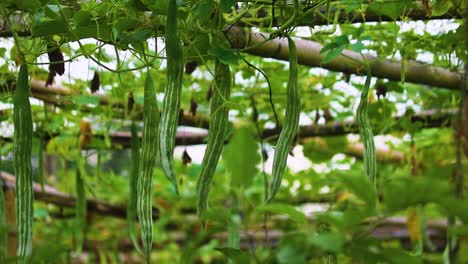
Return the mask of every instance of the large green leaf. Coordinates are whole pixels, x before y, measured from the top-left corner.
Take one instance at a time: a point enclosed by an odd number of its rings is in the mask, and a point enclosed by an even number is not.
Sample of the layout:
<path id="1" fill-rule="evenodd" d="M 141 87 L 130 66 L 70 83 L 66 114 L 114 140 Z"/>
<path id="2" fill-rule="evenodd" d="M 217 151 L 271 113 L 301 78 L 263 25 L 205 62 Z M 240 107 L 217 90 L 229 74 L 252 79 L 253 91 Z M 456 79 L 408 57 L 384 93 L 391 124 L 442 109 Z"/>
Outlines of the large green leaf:
<path id="1" fill-rule="evenodd" d="M 252 181 L 258 170 L 256 166 L 260 161 L 260 156 L 258 150 L 258 144 L 253 133 L 246 125 L 235 130 L 234 135 L 229 143 L 225 148 L 223 152 L 223 159 L 227 168 L 231 172 L 232 178 L 232 185 L 238 187 L 243 187 L 250 186 Z"/>
<path id="2" fill-rule="evenodd" d="M 306 257 L 306 251 L 302 248 L 300 248 L 293 244 L 291 244 L 280 248 L 277 252 L 276 255 L 278 262 L 282 264 L 306 264 L 307 262 Z"/>
<path id="3" fill-rule="evenodd" d="M 339 180 L 346 186 L 348 190 L 355 194 L 359 198 L 366 202 L 370 209 L 374 209 L 376 205 L 377 195 L 375 187 L 370 181 L 368 177 L 361 173 L 349 174 L 350 173 L 339 176 Z"/>
<path id="4" fill-rule="evenodd" d="M 330 137 L 317 137 L 308 139 L 304 141 L 303 146 L 303 152 L 305 156 L 314 162 L 325 162 L 330 160 L 335 154 L 340 153 L 344 153 L 348 144 L 346 136 L 332 136 Z"/>
<path id="5" fill-rule="evenodd" d="M 340 253 L 342 249 L 343 245 L 345 241 L 345 238 L 343 233 L 335 232 L 323 232 L 321 233 L 315 234 L 308 237 L 308 242 L 314 246 L 323 250 L 327 252 L 334 253 Z"/>
<path id="6" fill-rule="evenodd" d="M 250 263 L 250 258 L 249 253 L 238 249 L 226 247 L 223 248 L 216 248 L 216 250 L 220 252 L 226 256 L 234 262 L 232 263 L 239 263 L 246 264 Z"/>
<path id="7" fill-rule="evenodd" d="M 293 206 L 285 204 L 275 203 L 270 203 L 272 204 L 267 204 L 256 208 L 255 210 L 258 212 L 267 212 L 275 214 L 280 214 L 286 215 L 292 220 L 298 224 L 302 226 L 303 226 L 307 225 L 308 221 L 306 215 L 305 217 L 304 213 L 298 210 Z"/>
<path id="8" fill-rule="evenodd" d="M 446 181 L 431 179 L 421 179 L 397 178 L 383 184 L 383 200 L 386 207 L 391 211 L 397 211 L 405 209 L 410 206 L 434 202 L 436 203 L 445 197 L 450 197 L 454 193 L 452 189 Z"/>

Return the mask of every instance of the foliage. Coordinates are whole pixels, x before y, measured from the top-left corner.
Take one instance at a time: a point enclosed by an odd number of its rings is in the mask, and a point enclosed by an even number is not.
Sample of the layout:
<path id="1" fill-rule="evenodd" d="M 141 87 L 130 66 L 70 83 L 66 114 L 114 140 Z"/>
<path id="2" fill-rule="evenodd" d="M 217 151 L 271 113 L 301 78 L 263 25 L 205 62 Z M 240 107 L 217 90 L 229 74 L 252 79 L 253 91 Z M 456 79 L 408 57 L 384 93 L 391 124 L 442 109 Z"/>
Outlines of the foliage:
<path id="1" fill-rule="evenodd" d="M 14 91 L 20 65 L 28 65 L 30 81 L 54 82 L 42 91 L 31 89 L 31 110 L 34 123 L 32 139 L 32 177 L 36 183 L 41 179 L 38 151 L 41 147 L 39 137 L 46 139 L 46 159 L 55 159 L 56 167 L 44 175 L 45 182 L 62 192 L 74 194 L 77 187 L 88 198 L 125 206 L 129 200 L 130 182 L 136 180 L 129 145 L 115 142 L 112 132 L 152 128 L 151 136 L 165 142 L 163 146 L 142 142 L 142 150 L 151 150 L 140 157 L 140 166 L 147 165 L 144 180 L 145 198 L 138 201 L 158 209 L 158 217 L 151 220 L 150 206 L 138 213 L 145 226 L 87 211 L 76 225 L 75 210 L 34 201 L 34 232 L 31 258 L 38 263 L 63 263 L 86 258 L 88 262 L 113 263 L 125 260 L 139 262 L 144 259 L 127 240 L 130 225 L 130 235 L 143 233 L 148 261 L 160 262 L 255 263 L 466 263 L 468 203 L 459 190 L 466 191 L 466 183 L 457 181 L 466 170 L 456 118 L 445 116 L 458 108 L 465 94 L 457 90 L 405 82 L 405 70 L 417 61 L 454 72 L 462 71 L 466 64 L 466 22 L 459 19 L 466 0 L 400 1 L 242 1 L 220 0 L 185 1 L 163 0 L 93 1 L 7 0 L 0 3 L 1 24 L 0 31 L 0 171 L 14 173 L 14 159 L 13 124 L 22 121 L 13 116 L 12 105 L 19 90 Z M 357 72 L 366 73 L 370 64 L 394 60 L 402 82 L 374 77 L 365 84 L 362 76 L 327 71 L 250 55 L 251 50 L 263 51 L 264 45 L 235 50 L 231 45 L 238 39 L 229 39 L 225 33 L 237 26 L 272 34 L 272 42 L 284 37 L 322 45 L 320 65 L 327 65 L 344 56 L 364 56 L 366 64 L 357 64 Z M 371 143 L 373 132 L 377 153 L 382 146 L 402 156 L 396 161 L 381 160 L 377 154 L 376 184 L 367 177 L 362 156 L 348 150 L 356 142 Z M 190 134 L 192 130 L 184 126 L 172 131 L 178 121 L 204 128 L 217 137 L 196 142 L 208 143 L 207 156 L 215 153 L 216 159 L 201 164 L 204 148 L 191 145 L 190 139 L 175 139 L 173 134 Z M 204 197 L 201 215 L 196 217 L 197 181 L 207 168 L 211 174 L 205 184 L 211 190 L 209 198 Z M 146 100 L 162 106 L 167 132 L 157 133 L 158 122 L 150 123 Z M 448 261 L 439 235 L 446 231 L 451 240 L 457 239 L 458 254 Z M 355 121 L 361 90 L 369 91 L 362 97 L 368 108 L 357 112 L 367 131 L 362 139 L 347 132 L 358 133 Z M 395 228 L 410 235 L 395 240 L 393 229 L 383 235 L 379 231 L 394 218 L 405 220 L 409 210 L 413 215 Z M 230 77 L 223 76 L 230 89 L 230 98 L 218 93 L 219 66 L 230 69 Z M 290 165 L 272 179 L 272 161 L 279 152 Z M 83 142 L 79 137 L 83 120 L 88 120 L 92 137 L 83 151 L 77 147 Z M 428 17 L 455 16 L 452 20 L 412 21 L 415 9 Z M 285 146 L 279 134 L 281 126 L 294 127 Z M 271 181 L 279 190 L 271 203 L 265 203 Z M 153 80 L 155 96 L 144 93 L 145 79 Z M 440 219 L 457 223 L 444 230 L 434 228 Z M 293 124 L 296 118 L 309 127 L 297 135 Z M 296 43 L 299 65 L 304 59 L 303 46 Z M 431 112 L 429 119 L 411 117 L 426 110 Z M 0 233 L 3 237 L 9 228 L 1 224 Z M 292 100 L 292 86 L 301 100 Z M 82 240 L 85 254 L 76 254 Z M 43 92 L 64 86 L 66 91 Z M 137 208 L 129 208 L 131 222 Z M 292 116 L 286 109 L 301 109 Z M 178 145 L 172 162 L 172 145 Z M 327 136 L 316 131 L 329 128 Z M 73 180 L 79 170 L 81 182 Z M 280 46 L 277 53 L 287 50 Z"/>

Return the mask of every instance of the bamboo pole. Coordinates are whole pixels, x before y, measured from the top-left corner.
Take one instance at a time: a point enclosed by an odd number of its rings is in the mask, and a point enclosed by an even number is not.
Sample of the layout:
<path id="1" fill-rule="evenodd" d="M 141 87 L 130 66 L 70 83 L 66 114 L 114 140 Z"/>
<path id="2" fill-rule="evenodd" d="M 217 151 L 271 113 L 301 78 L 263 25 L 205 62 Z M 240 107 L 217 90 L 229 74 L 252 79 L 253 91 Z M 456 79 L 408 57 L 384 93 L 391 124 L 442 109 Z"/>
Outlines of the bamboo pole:
<path id="1" fill-rule="evenodd" d="M 232 47 L 252 55 L 286 61 L 289 61 L 289 52 L 286 38 L 278 38 L 269 40 L 269 34 L 251 31 L 249 29 L 233 26 L 226 29 L 225 34 Z M 298 39 L 294 39 L 297 48 L 298 64 L 313 67 L 319 67 L 333 71 L 361 75 L 367 74 L 362 56 L 358 53 L 348 50 L 344 50 L 338 57 L 327 63 L 322 62 L 325 56 L 319 53 L 323 47 L 320 43 L 308 40 Z M 461 73 L 450 71 L 444 68 L 421 63 L 414 61 L 405 61 L 405 81 L 413 83 L 426 85 L 455 90 L 463 86 L 466 81 Z M 380 59 L 371 55 L 366 55 L 366 60 L 371 62 L 371 71 L 373 77 L 384 78 L 395 81 L 402 81 L 401 69 L 402 62 L 385 59 Z"/>
<path id="2" fill-rule="evenodd" d="M 39 201 L 56 205 L 60 207 L 68 207 L 73 208 L 76 204 L 76 198 L 68 194 L 61 192 L 54 188 L 50 186 L 45 186 L 44 192 L 42 192 L 41 187 L 38 183 L 33 183 L 34 199 Z M 113 204 L 103 201 L 91 199 L 87 200 L 88 211 L 97 213 L 101 215 L 111 216 L 125 219 L 126 215 L 127 205 L 119 205 Z M 5 172 L 0 172 L 0 176 L 4 183 L 4 187 L 7 191 L 5 192 L 6 196 L 10 191 L 14 191 L 15 185 L 15 176 Z M 159 210 L 153 206 L 153 219 L 159 219 Z M 5 197 L 9 199 L 11 198 Z M 13 200 L 14 202 L 14 195 Z"/>

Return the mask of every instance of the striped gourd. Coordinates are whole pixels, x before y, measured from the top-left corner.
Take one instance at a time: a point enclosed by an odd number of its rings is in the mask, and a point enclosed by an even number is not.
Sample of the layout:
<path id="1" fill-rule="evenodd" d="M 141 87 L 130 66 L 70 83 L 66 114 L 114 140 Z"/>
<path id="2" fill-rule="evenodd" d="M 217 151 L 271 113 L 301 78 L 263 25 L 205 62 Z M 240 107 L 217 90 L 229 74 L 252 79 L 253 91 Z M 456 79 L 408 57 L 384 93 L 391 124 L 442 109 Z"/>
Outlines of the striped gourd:
<path id="1" fill-rule="evenodd" d="M 156 93 L 150 73 L 148 72 L 145 82 L 144 89 L 144 110 L 141 155 L 139 165 L 139 173 L 137 181 L 137 212 L 141 228 L 141 233 L 144 251 L 148 263 L 149 263 L 152 246 L 153 233 L 152 210 L 152 176 L 158 149 L 158 134 L 159 112 L 156 97 Z"/>
<path id="2" fill-rule="evenodd" d="M 140 155 L 140 145 L 137 128 L 135 123 L 132 123 L 131 128 L 131 143 L 132 169 L 130 175 L 130 179 L 129 186 L 130 184 L 129 199 L 127 209 L 128 235 L 130 240 L 134 246 L 136 250 L 140 253 L 140 249 L 136 238 L 135 231 L 135 225 L 134 225 L 137 215 L 136 209 L 137 207 L 137 185 L 139 169 Z"/>
<path id="3" fill-rule="evenodd" d="M 6 226 L 6 213 L 5 202 L 5 198 L 3 190 L 3 181 L 0 177 L 0 225 L 2 228 Z M 0 232 L 0 263 L 5 263 L 6 261 L 7 249 L 7 232 Z M 0 171 L 2 170 L 1 153 L 0 154 Z M 2 141 L 0 138 L 0 148 L 1 150 Z"/>
<path id="4" fill-rule="evenodd" d="M 201 172 L 197 182 L 197 212 L 200 215 L 207 209 L 207 200 L 211 182 L 220 156 L 224 145 L 224 140 L 228 125 L 229 100 L 232 80 L 231 73 L 229 65 L 224 64 L 217 59 L 215 59 L 215 82 L 213 96 L 211 99 L 210 111 L 211 113 L 210 117 L 209 130 L 207 145 L 203 160 L 201 167 Z"/>
<path id="5" fill-rule="evenodd" d="M 32 247 L 33 206 L 32 171 L 31 161 L 32 145 L 32 137 L 33 129 L 31 109 L 29 99 L 28 70 L 26 64 L 23 63 L 20 68 L 18 79 L 16 85 L 16 91 L 13 98 L 14 110 L 14 163 L 16 179 L 16 197 L 15 201 L 18 245 L 17 249 L 18 263 L 28 263 L 28 257 L 31 253 Z"/>
<path id="6" fill-rule="evenodd" d="M 376 160 L 375 147 L 372 129 L 369 122 L 367 113 L 368 101 L 367 103 L 371 79 L 371 71 L 372 70 L 368 69 L 367 76 L 364 87 L 361 94 L 360 102 L 357 109 L 356 116 L 359 131 L 361 138 L 364 142 L 364 153 L 363 158 L 365 171 L 371 182 L 375 184 L 376 178 Z"/>
<path id="7" fill-rule="evenodd" d="M 0 226 L 4 227 L 5 225 L 6 227 L 6 215 L 5 198 L 3 190 L 3 181 L 0 177 Z M 2 232 L 4 233 L 0 233 L 0 263 L 4 263 L 7 255 L 7 232 Z M 1 151 L 0 154 L 0 171 L 2 170 L 2 166 Z M 0 150 L 3 142 L 0 138 Z"/>
<path id="8" fill-rule="evenodd" d="M 84 185 L 84 180 L 82 176 L 81 169 L 82 171 L 81 162 L 81 157 L 77 164 L 76 172 L 75 177 L 76 175 L 75 189 L 77 197 L 77 200 L 75 208 L 75 222 L 76 226 L 75 229 L 76 251 L 79 255 L 82 250 L 86 225 L 86 210 L 87 212 L 86 195 Z"/>
<path id="9" fill-rule="evenodd" d="M 163 102 L 163 106 L 160 127 L 160 146 L 161 162 L 163 170 L 166 176 L 171 182 L 175 189 L 175 191 L 178 195 L 178 190 L 176 178 L 173 169 L 173 155 L 175 143 L 175 136 L 178 123 L 180 103 L 182 88 L 182 82 L 184 67 L 182 45 L 178 35 L 177 22 L 177 9 L 176 0 L 169 0 L 168 11 L 166 26 L 165 44 L 167 59 L 167 84 L 165 88 L 165 96 Z"/>
<path id="10" fill-rule="evenodd" d="M 299 117 L 301 109 L 300 89 L 297 84 L 298 74 L 297 53 L 294 41 L 290 38 L 288 38 L 289 52 L 289 78 L 287 86 L 287 100 L 284 124 L 277 142 L 273 163 L 272 180 L 270 184 L 269 192 L 265 202 L 271 201 L 275 196 L 281 185 L 282 177 L 287 163 L 288 153 L 289 153 L 298 130 L 299 124 Z"/>
<path id="11" fill-rule="evenodd" d="M 44 153 L 44 141 L 42 136 L 39 137 L 38 157 L 38 177 L 41 187 L 41 191 L 44 192 L 44 166 L 43 168 L 44 160 L 43 161 Z"/>

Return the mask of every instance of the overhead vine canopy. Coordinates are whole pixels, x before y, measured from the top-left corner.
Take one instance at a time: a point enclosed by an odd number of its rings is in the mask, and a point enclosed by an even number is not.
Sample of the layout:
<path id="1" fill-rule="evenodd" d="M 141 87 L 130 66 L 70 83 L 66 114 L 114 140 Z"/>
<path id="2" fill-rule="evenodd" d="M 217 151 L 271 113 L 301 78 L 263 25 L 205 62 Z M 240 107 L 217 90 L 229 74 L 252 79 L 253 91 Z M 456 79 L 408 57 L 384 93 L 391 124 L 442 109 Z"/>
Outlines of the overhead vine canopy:
<path id="1" fill-rule="evenodd" d="M 178 261 L 182 263 L 241 262 L 250 263 L 466 263 L 468 203 L 464 197 L 464 158 L 468 154 L 467 89 L 466 66 L 468 35 L 463 18 L 467 11 L 465 0 L 344 0 L 194 1 L 160 0 L 90 1 L 8 0 L 0 2 L 0 169 L 5 193 L 0 193 L 0 264 L 9 259 L 25 264 L 33 260 L 48 263 L 113 261 L 134 262 Z"/>

